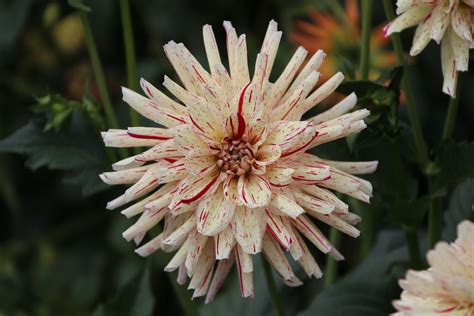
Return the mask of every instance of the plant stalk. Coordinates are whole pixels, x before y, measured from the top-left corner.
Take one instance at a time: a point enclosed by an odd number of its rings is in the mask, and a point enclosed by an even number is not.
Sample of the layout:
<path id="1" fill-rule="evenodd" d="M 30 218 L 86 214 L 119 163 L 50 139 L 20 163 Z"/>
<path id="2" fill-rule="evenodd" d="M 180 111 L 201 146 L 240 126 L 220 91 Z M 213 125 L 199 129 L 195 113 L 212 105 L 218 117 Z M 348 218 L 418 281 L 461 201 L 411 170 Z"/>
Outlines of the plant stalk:
<path id="1" fill-rule="evenodd" d="M 139 90 L 138 89 L 138 81 L 137 72 L 135 51 L 134 46 L 134 38 L 132 25 L 131 21 L 130 6 L 129 0 L 119 0 L 119 3 L 121 15 L 121 19 L 123 31 L 123 35 L 125 50 L 126 63 L 127 71 L 127 79 L 129 88 L 135 91 Z M 130 117 L 132 126 L 140 126 L 140 118 L 139 114 L 135 110 L 130 107 Z"/>
<path id="2" fill-rule="evenodd" d="M 399 65 L 403 65 L 404 73 L 402 80 L 402 86 L 406 96 L 406 101 L 409 118 L 412 129 L 415 145 L 418 152 L 418 159 L 419 163 L 423 169 L 426 167 L 429 161 L 427 146 L 425 142 L 420 122 L 415 105 L 414 99 L 410 87 L 407 74 L 408 74 L 408 65 L 404 56 L 404 51 L 400 36 L 399 34 L 392 34 L 391 36 L 393 45 Z M 396 17 L 393 9 L 391 0 L 383 0 L 384 9 L 388 20 L 392 20 Z"/>
<path id="3" fill-rule="evenodd" d="M 104 71 L 100 60 L 95 42 L 90 24 L 90 22 L 86 12 L 78 10 L 83 28 L 84 30 L 85 38 L 94 74 L 98 88 L 101 101 L 104 111 L 106 124 L 108 128 L 116 129 L 119 127 L 118 120 L 111 102 L 111 99 L 107 87 Z M 124 148 L 120 148 L 119 153 L 122 158 L 124 158 L 128 156 L 127 150 Z"/>
<path id="4" fill-rule="evenodd" d="M 446 142 L 447 141 L 452 137 L 454 130 L 456 120 L 459 106 L 460 81 L 461 76 L 459 76 L 458 81 L 458 85 L 457 89 L 458 97 L 456 98 L 450 98 L 450 102 L 449 102 L 447 115 L 445 120 L 443 132 L 442 137 L 442 142 Z"/>
<path id="5" fill-rule="evenodd" d="M 268 262 L 262 257 L 261 259 L 264 272 L 266 280 L 267 286 L 270 296 L 272 302 L 275 310 L 275 314 L 279 316 L 284 316 L 284 309 L 282 304 L 282 300 L 280 298 L 278 294 L 277 288 L 272 274 L 271 268 Z"/>
<path id="6" fill-rule="evenodd" d="M 324 287 L 328 287 L 335 283 L 336 280 L 338 275 L 338 263 L 335 259 L 330 256 L 328 256 L 324 274 Z M 331 228 L 330 233 L 330 241 L 332 245 L 336 248 L 338 248 L 341 242 L 342 235 L 341 234 L 337 229 L 333 228 Z"/>
<path id="7" fill-rule="evenodd" d="M 362 0 L 362 34 L 360 60 L 360 72 L 361 80 L 367 80 L 369 76 L 370 66 L 370 54 L 372 23 L 373 4 L 373 0 Z"/>
<path id="8" fill-rule="evenodd" d="M 85 38 L 87 45 L 93 69 L 99 92 L 100 96 L 104 109 L 107 124 L 109 128 L 118 128 L 118 122 L 117 117 L 111 103 L 111 100 L 107 88 L 106 80 L 102 66 L 92 32 L 89 19 L 86 12 L 79 11 L 80 17 L 85 34 Z"/>

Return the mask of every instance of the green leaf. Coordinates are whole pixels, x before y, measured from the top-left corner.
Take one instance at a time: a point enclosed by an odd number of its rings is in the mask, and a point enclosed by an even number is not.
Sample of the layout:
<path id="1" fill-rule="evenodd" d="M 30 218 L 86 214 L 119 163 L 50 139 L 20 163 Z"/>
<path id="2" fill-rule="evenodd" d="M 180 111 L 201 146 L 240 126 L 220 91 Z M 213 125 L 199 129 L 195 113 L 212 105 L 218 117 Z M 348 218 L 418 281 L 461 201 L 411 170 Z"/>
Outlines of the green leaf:
<path id="1" fill-rule="evenodd" d="M 44 129 L 46 131 L 53 130 L 58 132 L 68 126 L 74 113 L 80 113 L 94 125 L 98 130 L 102 130 L 104 126 L 104 123 L 99 111 L 99 106 L 93 102 L 93 100 L 87 96 L 84 96 L 82 102 L 80 102 L 73 100 L 68 100 L 59 95 L 45 95 L 47 96 L 40 97 L 36 99 L 37 103 L 33 106 L 33 110 L 37 113 L 44 113 L 48 119 Z"/>
<path id="2" fill-rule="evenodd" d="M 437 175 L 435 181 L 434 188 L 439 189 L 447 186 L 456 184 L 470 177 L 474 176 L 474 164 L 472 163 L 474 160 L 474 142 L 468 142 L 456 143 L 452 142 L 445 145 L 442 149 L 440 154 L 439 165 L 440 171 Z"/>
<path id="3" fill-rule="evenodd" d="M 473 211 L 474 195 L 474 178 L 470 178 L 459 184 L 454 190 L 451 196 L 450 200 L 449 205 L 445 213 L 445 224 L 443 228 L 443 240 L 450 241 L 454 241 L 457 236 L 457 227 L 460 222 L 464 220 L 472 218 Z"/>
<path id="4" fill-rule="evenodd" d="M 68 4 L 72 7 L 81 11 L 88 12 L 92 11 L 91 10 L 91 8 L 85 5 L 82 0 L 68 0 Z"/>
<path id="5" fill-rule="evenodd" d="M 151 281 L 150 274 L 150 262 L 148 262 L 146 268 L 141 272 L 140 272 L 120 289 L 116 297 L 109 302 L 101 305 L 96 309 L 93 315 L 96 316 L 123 316 L 136 315 L 145 316 L 152 315 L 154 304 L 154 299 L 150 282 Z"/>
<path id="6" fill-rule="evenodd" d="M 353 316 L 382 315 L 389 315 L 393 310 L 391 303 L 392 300 L 399 296 L 400 290 L 397 283 L 398 279 L 405 270 L 398 264 L 407 260 L 407 253 L 406 248 L 402 246 L 403 240 L 400 235 L 388 232 L 381 232 L 378 242 L 371 254 L 351 273 L 332 286 L 317 294 L 312 302 L 305 311 L 299 314 L 302 316 L 319 315 L 332 316 L 338 316 L 349 315 Z"/>
<path id="7" fill-rule="evenodd" d="M 30 121 L 27 125 L 23 126 L 10 136 L 0 141 L 0 152 L 5 152 L 22 154 L 28 156 L 26 164 L 30 169 L 35 170 L 42 167 L 45 167 L 51 170 L 57 170 L 68 171 L 63 177 L 71 183 L 78 183 L 79 181 L 82 186 L 84 195 L 92 194 L 107 189 L 106 185 L 102 183 L 97 175 L 107 168 L 105 154 L 103 147 L 99 142 L 97 134 L 91 134 L 91 130 L 89 126 L 84 126 L 85 131 L 78 132 L 78 128 L 71 128 L 71 131 L 64 131 L 58 134 L 53 132 L 44 132 L 39 121 Z"/>
<path id="8" fill-rule="evenodd" d="M 348 144 L 352 151 L 374 145 L 380 142 L 381 138 L 385 135 L 391 138 L 395 138 L 399 133 L 397 110 L 399 103 L 400 94 L 399 85 L 399 79 L 401 72 L 399 68 L 395 68 L 387 78 L 391 81 L 387 86 L 383 84 L 377 83 L 370 81 L 348 81 L 340 85 L 337 91 L 346 95 L 355 92 L 358 98 L 357 105 L 357 109 L 365 108 L 369 109 L 372 114 L 364 120 L 368 125 L 367 129 L 364 133 L 364 137 L 353 137 L 347 139 Z"/>

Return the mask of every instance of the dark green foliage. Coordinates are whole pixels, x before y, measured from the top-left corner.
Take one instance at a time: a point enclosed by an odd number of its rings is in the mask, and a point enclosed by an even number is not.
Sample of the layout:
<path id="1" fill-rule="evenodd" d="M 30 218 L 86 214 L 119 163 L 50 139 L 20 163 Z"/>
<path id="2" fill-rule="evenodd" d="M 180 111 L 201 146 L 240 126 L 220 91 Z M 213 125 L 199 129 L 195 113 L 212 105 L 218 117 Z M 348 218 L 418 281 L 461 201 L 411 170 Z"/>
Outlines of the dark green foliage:
<path id="1" fill-rule="evenodd" d="M 31 120 L 28 124 L 19 129 L 12 135 L 6 138 L 0 142 L 0 152 L 6 152 L 22 154 L 27 156 L 26 165 L 34 171 L 42 167 L 46 167 L 51 170 L 59 170 L 68 172 L 64 175 L 64 180 L 68 182 L 81 185 L 83 194 L 88 195 L 104 190 L 107 187 L 102 183 L 98 177 L 99 173 L 107 168 L 107 161 L 105 157 L 104 150 L 96 136 L 89 137 L 96 134 L 86 125 L 75 129 L 71 128 L 70 131 L 62 131 L 59 135 L 51 131 L 44 132 L 40 122 Z"/>
<path id="2" fill-rule="evenodd" d="M 111 170 L 110 164 L 126 151 L 105 150 L 99 132 L 106 129 L 97 88 L 84 42 L 71 52 L 62 52 L 56 38 L 60 22 L 86 10 L 104 68 L 108 88 L 121 128 L 129 126 L 129 109 L 121 99 L 120 86 L 126 84 L 125 65 L 118 1 L 64 0 L 52 1 L 9 0 L 0 2 L 0 210 L 0 315 L 17 316 L 77 315 L 112 316 L 185 315 L 170 278 L 162 270 L 173 254 L 156 253 L 146 260 L 133 253 L 135 245 L 127 243 L 120 234 L 137 219 L 125 219 L 116 211 L 105 210 L 106 203 L 121 194 L 125 187 L 113 188 L 102 183 L 97 174 Z M 442 79 L 438 45 L 430 45 L 411 63 L 407 73 L 430 152 L 431 163 L 422 171 L 416 162 L 414 145 L 405 103 L 399 89 L 402 71 L 398 68 L 386 72 L 376 81 L 355 81 L 357 68 L 343 52 L 326 52 L 339 55 L 338 63 L 347 80 L 337 90 L 345 95 L 354 91 L 358 97 L 356 109 L 367 108 L 372 112 L 366 120 L 368 128 L 359 134 L 314 148 L 314 153 L 324 158 L 339 160 L 379 160 L 378 172 L 362 177 L 372 181 L 375 190 L 369 206 L 351 202 L 351 209 L 363 217 L 360 238 L 354 240 L 344 235 L 340 249 L 347 260 L 339 263 L 337 282 L 329 288 L 323 289 L 323 280 L 307 279 L 303 271 L 289 258 L 298 276 L 306 283 L 300 288 L 287 288 L 274 272 L 275 279 L 287 315 L 387 315 L 393 312 L 391 302 L 401 294 L 397 282 L 408 268 L 409 258 L 402 227 L 418 232 L 423 249 L 427 224 L 428 205 L 434 198 L 444 210 L 443 240 L 454 241 L 459 221 L 473 219 L 474 179 L 474 90 L 468 88 L 474 84 L 473 72 L 467 72 L 463 78 L 465 88 L 460 95 L 459 113 L 452 139 L 439 143 L 449 99 L 441 93 Z M 163 52 L 162 46 L 170 40 L 184 43 L 202 64 L 208 68 L 200 28 L 207 23 L 213 25 L 223 62 L 227 63 L 222 19 L 231 20 L 239 32 L 246 33 L 251 73 L 269 20 L 275 19 L 284 33 L 271 77 L 276 80 L 297 47 L 288 40 L 296 18 L 308 19 L 308 9 L 331 10 L 333 1 L 282 1 L 270 0 L 190 1 L 139 1 L 130 1 L 139 74 L 159 88 L 165 73 L 180 82 Z M 234 267 L 213 304 L 205 305 L 202 297 L 191 302 L 201 315 L 275 315 L 266 286 L 259 255 L 254 258 L 255 299 L 242 300 Z M 374 25 L 386 22 L 380 2 L 374 1 Z M 327 258 L 311 246 L 319 265 L 324 272 Z M 406 51 L 413 40 L 409 31 L 402 33 Z M 64 38 L 69 39 L 81 34 L 74 24 Z M 146 239 L 153 238 L 163 227 L 157 227 Z M 371 237 L 377 245 L 362 246 Z M 322 111 L 326 104 L 319 104 L 314 111 Z M 329 228 L 321 223 L 320 228 L 326 234 Z M 187 284 L 176 288 L 186 293 Z M 371 250 L 370 255 L 363 257 L 363 250 Z M 366 230 L 373 225 L 374 236 Z"/>

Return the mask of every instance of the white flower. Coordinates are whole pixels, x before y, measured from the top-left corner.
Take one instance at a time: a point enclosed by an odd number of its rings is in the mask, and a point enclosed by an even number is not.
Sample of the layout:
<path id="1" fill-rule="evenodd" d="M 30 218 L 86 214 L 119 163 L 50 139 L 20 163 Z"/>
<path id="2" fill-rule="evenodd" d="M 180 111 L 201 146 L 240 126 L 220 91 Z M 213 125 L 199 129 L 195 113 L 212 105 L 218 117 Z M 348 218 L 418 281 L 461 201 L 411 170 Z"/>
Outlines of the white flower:
<path id="1" fill-rule="evenodd" d="M 404 289 L 400 300 L 394 302 L 394 306 L 399 312 L 393 315 L 405 316 L 416 315 L 431 315 L 470 316 L 474 315 L 474 224 L 466 220 L 458 225 L 458 239 L 453 243 L 439 242 L 434 249 L 428 252 L 427 258 L 431 267 L 427 270 L 419 271 L 408 271 L 405 280 L 400 280 L 400 286 Z"/>
<path id="2" fill-rule="evenodd" d="M 137 222 L 123 233 L 124 238 L 140 243 L 148 231 L 164 219 L 164 231 L 135 251 L 144 257 L 159 249 L 167 252 L 178 251 L 165 270 L 172 271 L 179 268 L 179 283 L 185 282 L 187 276 L 191 278 L 189 288 L 194 289 L 194 297 L 207 295 L 206 302 L 211 302 L 235 261 L 243 297 L 253 296 L 252 255 L 262 252 L 287 285 L 294 286 L 301 284 L 287 261 L 284 251 L 288 251 L 309 276 L 321 277 L 321 272 L 303 239 L 303 235 L 320 250 L 338 259 L 343 258 L 310 219 L 314 218 L 330 225 L 355 238 L 360 232 L 353 226 L 360 218 L 348 211 L 348 206 L 327 189 L 336 190 L 368 203 L 372 190 L 371 183 L 350 174 L 372 173 L 378 162 L 342 162 L 326 160 L 305 152 L 317 146 L 360 131 L 366 127 L 363 120 L 370 112 L 364 109 L 349 113 L 357 101 L 355 94 L 351 94 L 332 108 L 301 122 L 301 116 L 331 94 L 344 79 L 340 72 L 314 90 L 320 76 L 317 70 L 326 55 L 320 50 L 302 67 L 307 51 L 299 47 L 278 79 L 271 84 L 269 78 L 282 33 L 278 29 L 274 20 L 269 25 L 261 50 L 257 57 L 253 76 L 249 75 L 245 35 L 238 36 L 230 22 L 223 22 L 227 35 L 227 51 L 230 73 L 223 65 L 211 27 L 207 25 L 202 28 L 210 72 L 204 69 L 183 44 L 168 43 L 164 49 L 185 88 L 165 76 L 164 85 L 181 103 L 176 102 L 142 79 L 141 84 L 147 98 L 123 87 L 123 99 L 144 116 L 167 128 L 134 127 L 127 130 L 110 130 L 102 134 L 106 145 L 114 147 L 151 146 L 145 152 L 113 164 L 114 171 L 101 174 L 103 181 L 109 184 L 133 184 L 124 194 L 108 204 L 110 210 L 140 198 L 144 198 L 121 212 L 129 217 L 141 214 Z"/>
<path id="3" fill-rule="evenodd" d="M 410 53 L 413 56 L 418 55 L 427 45 L 432 38 L 439 44 L 441 43 L 441 49 L 442 69 L 444 78 L 443 91 L 453 97 L 456 95 L 456 84 L 458 71 L 468 71 L 469 49 L 473 47 L 474 13 L 474 0 L 397 0 L 397 12 L 400 16 L 387 25 L 385 29 L 386 35 L 401 31 L 409 27 L 418 25 L 414 36 L 413 43 Z"/>

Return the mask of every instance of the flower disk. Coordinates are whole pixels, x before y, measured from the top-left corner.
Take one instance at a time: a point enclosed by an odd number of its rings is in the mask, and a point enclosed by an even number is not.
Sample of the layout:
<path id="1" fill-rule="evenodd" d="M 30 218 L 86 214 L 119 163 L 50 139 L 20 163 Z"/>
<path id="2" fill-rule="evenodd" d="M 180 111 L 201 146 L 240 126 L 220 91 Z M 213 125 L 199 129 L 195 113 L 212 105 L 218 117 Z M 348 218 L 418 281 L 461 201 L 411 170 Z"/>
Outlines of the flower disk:
<path id="1" fill-rule="evenodd" d="M 392 303 L 399 312 L 393 315 L 403 316 L 420 315 L 449 315 L 470 316 L 474 315 L 474 223 L 466 220 L 458 225 L 458 239 L 453 243 L 439 242 L 434 249 L 428 252 L 427 258 L 431 267 L 427 270 L 417 271 L 408 271 L 405 279 L 400 281 L 400 285 L 403 289 L 401 299 Z"/>
<path id="2" fill-rule="evenodd" d="M 288 252 L 298 262 L 309 277 L 320 277 L 322 273 L 302 238 L 307 239 L 321 251 L 339 260 L 344 259 L 310 219 L 316 219 L 356 238 L 360 232 L 352 226 L 360 220 L 331 190 L 368 202 L 372 192 L 371 183 L 353 175 L 370 173 L 376 170 L 377 162 L 342 162 L 322 159 L 305 151 L 317 146 L 362 131 L 366 126 L 363 120 L 370 112 L 364 109 L 349 113 L 358 101 L 353 93 L 331 108 L 302 122 L 302 115 L 334 92 L 344 77 L 339 72 L 315 90 L 320 75 L 317 71 L 326 54 L 317 51 L 303 67 L 307 51 L 299 47 L 278 79 L 270 84 L 269 78 L 282 33 L 277 30 L 277 24 L 271 20 L 252 77 L 249 73 L 245 35 L 238 36 L 230 22 L 224 22 L 227 38 L 228 71 L 223 65 L 212 29 L 208 24 L 202 28 L 210 72 L 204 69 L 183 44 L 169 43 L 165 45 L 165 51 L 184 87 L 166 77 L 163 84 L 180 103 L 175 101 L 144 80 L 141 85 L 146 97 L 123 87 L 123 100 L 137 111 L 162 127 L 133 127 L 126 130 L 110 130 L 103 133 L 105 145 L 115 147 L 149 146 L 148 150 L 113 164 L 114 171 L 101 174 L 102 180 L 109 184 L 132 184 L 124 193 L 106 206 L 111 210 L 142 198 L 121 212 L 129 218 L 140 214 L 139 220 L 123 233 L 125 239 L 140 243 L 151 228 L 164 221 L 163 232 L 135 250 L 140 256 L 147 256 L 159 249 L 176 254 L 164 270 L 169 271 L 179 269 L 179 284 L 190 278 L 189 288 L 194 290 L 193 298 L 207 295 L 206 302 L 212 301 L 235 262 L 237 268 L 242 296 L 253 297 L 253 255 L 262 252 L 286 284 L 296 286 L 302 284 L 291 268 L 284 251 Z"/>

